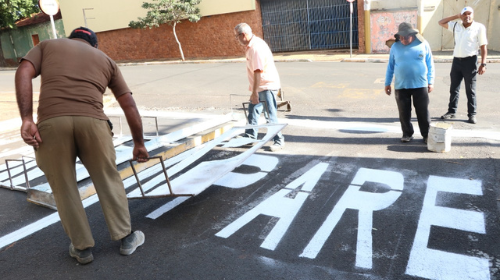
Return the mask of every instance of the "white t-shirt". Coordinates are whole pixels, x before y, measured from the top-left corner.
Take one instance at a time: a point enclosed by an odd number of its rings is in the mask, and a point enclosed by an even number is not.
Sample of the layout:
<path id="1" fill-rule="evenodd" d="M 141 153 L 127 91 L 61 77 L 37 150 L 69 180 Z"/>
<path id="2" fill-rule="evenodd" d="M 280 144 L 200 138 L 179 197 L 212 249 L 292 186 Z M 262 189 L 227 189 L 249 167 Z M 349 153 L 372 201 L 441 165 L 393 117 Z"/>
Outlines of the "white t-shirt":
<path id="1" fill-rule="evenodd" d="M 484 25 L 480 23 L 473 21 L 471 25 L 467 28 L 464 27 L 462 22 L 453 21 L 448 23 L 448 30 L 452 31 L 452 33 L 454 29 L 454 36 L 455 44 L 453 56 L 461 58 L 477 55 L 480 46 L 488 44 L 486 34 L 486 29 Z"/>

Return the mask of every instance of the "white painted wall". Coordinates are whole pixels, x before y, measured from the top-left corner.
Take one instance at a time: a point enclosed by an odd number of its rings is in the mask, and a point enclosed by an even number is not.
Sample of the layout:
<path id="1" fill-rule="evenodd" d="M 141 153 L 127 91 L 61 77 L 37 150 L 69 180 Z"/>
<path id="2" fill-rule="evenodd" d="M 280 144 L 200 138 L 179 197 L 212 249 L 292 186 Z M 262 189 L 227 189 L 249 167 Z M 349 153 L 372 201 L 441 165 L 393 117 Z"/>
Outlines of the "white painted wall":
<path id="1" fill-rule="evenodd" d="M 490 5 L 490 9 L 489 24 L 486 26 L 488 34 L 488 38 L 489 42 L 488 49 L 498 51 L 500 51 L 500 36 L 498 36 L 498 30 L 500 27 L 500 0 L 492 0 Z"/>

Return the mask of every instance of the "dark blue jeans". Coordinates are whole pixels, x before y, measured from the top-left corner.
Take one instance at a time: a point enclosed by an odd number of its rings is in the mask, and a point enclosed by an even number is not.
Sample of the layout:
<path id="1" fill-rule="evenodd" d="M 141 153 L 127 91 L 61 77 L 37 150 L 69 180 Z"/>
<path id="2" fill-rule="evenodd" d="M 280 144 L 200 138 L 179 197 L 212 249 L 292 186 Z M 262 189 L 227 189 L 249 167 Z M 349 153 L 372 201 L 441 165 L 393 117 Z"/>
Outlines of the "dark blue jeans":
<path id="1" fill-rule="evenodd" d="M 268 123 L 278 123 L 277 112 L 277 104 L 276 100 L 277 90 L 266 90 L 258 93 L 260 101 L 265 101 L 268 107 L 269 113 L 269 117 L 266 112 L 264 114 Z M 257 104 L 249 104 L 248 113 L 248 123 L 251 125 L 257 125 L 260 116 L 264 109 L 264 104 L 261 102 Z M 284 137 L 280 131 L 273 139 L 275 143 L 280 144 L 284 144 Z M 247 135 L 253 138 L 257 138 L 258 129 L 247 129 L 245 132 Z"/>
<path id="2" fill-rule="evenodd" d="M 467 103 L 468 117 L 476 115 L 476 109 L 477 105 L 476 100 L 476 90 L 477 68 L 477 56 L 473 56 L 465 58 L 454 58 L 453 61 L 451 70 L 450 75 L 451 82 L 450 87 L 450 97 L 449 102 L 448 113 L 456 114 L 459 100 L 459 93 L 462 80 L 464 80 L 465 88 L 467 99 Z"/>
<path id="3" fill-rule="evenodd" d="M 403 89 L 395 90 L 395 95 L 399 113 L 399 117 L 403 134 L 403 136 L 407 136 L 409 137 L 413 136 L 414 131 L 413 127 L 411 123 L 411 116 L 412 106 L 411 108 L 412 96 L 413 98 L 413 104 L 415 108 L 416 113 L 419 127 L 422 137 L 427 138 L 430 124 L 430 116 L 428 108 L 429 102 L 428 90 L 427 86 L 422 88 L 410 89 Z"/>

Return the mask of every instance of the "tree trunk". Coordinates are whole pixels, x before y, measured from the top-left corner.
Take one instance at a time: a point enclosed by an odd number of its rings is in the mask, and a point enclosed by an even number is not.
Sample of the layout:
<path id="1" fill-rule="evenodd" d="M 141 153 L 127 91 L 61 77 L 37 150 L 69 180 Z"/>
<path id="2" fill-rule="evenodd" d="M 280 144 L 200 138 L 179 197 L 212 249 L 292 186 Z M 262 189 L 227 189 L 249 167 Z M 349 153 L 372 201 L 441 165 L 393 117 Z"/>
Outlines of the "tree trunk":
<path id="1" fill-rule="evenodd" d="M 182 49 L 181 44 L 178 39 L 176 33 L 175 29 L 176 25 L 175 21 L 173 27 L 173 33 L 177 43 L 178 43 L 180 52 L 181 54 L 182 61 L 185 61 L 184 55 Z"/>
<path id="2" fill-rule="evenodd" d="M 6 63 L 5 59 L 3 55 L 2 45 L 1 44 L 1 40 L 0 42 L 0 67 L 5 67 L 7 66 Z"/>

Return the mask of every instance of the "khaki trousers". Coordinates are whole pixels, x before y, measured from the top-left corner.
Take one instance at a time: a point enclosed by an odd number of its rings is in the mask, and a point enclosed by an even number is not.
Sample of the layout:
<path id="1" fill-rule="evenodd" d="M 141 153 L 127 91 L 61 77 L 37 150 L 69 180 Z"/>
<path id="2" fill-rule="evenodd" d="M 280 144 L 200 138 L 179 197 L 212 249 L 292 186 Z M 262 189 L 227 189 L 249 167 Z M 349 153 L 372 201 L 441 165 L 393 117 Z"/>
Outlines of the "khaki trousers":
<path id="1" fill-rule="evenodd" d="M 81 250 L 91 247 L 95 244 L 80 196 L 76 180 L 75 163 L 77 156 L 87 169 L 97 192 L 103 212 L 112 240 L 118 240 L 131 233 L 131 223 L 126 194 L 122 180 L 117 170 L 115 161 L 116 157 L 111 131 L 106 121 L 90 117 L 76 116 L 65 116 L 48 119 L 38 124 L 38 129 L 43 141 L 35 153 L 38 167 L 44 172 L 53 193 L 60 218 L 64 229 L 75 248 Z"/>

